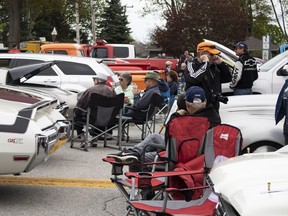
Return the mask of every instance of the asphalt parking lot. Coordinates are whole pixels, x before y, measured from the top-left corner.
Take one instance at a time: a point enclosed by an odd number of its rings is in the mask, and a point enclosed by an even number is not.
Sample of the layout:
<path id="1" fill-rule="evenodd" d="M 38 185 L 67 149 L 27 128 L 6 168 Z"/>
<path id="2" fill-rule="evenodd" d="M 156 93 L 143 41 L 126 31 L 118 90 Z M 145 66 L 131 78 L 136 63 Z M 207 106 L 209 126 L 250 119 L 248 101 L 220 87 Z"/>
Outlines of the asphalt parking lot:
<path id="1" fill-rule="evenodd" d="M 116 187 L 110 182 L 111 172 L 111 165 L 102 161 L 107 154 L 118 151 L 115 141 L 108 141 L 111 146 L 115 146 L 116 148 L 103 148 L 103 141 L 99 141 L 98 147 L 94 148 L 90 147 L 87 152 L 77 149 L 70 149 L 70 142 L 66 143 L 62 147 L 52 154 L 48 160 L 31 171 L 20 176 L 9 175 L 0 177 L 0 216 L 19 215 L 54 215 L 78 216 L 83 215 L 89 216 L 101 215 L 105 216 L 112 215 L 125 215 L 127 205 L 124 199 Z M 130 129 L 130 139 L 129 143 L 123 142 L 123 147 L 128 147 L 134 145 L 140 141 L 141 133 L 135 126 Z M 164 119 L 161 118 L 156 121 L 156 132 L 158 133 Z"/>

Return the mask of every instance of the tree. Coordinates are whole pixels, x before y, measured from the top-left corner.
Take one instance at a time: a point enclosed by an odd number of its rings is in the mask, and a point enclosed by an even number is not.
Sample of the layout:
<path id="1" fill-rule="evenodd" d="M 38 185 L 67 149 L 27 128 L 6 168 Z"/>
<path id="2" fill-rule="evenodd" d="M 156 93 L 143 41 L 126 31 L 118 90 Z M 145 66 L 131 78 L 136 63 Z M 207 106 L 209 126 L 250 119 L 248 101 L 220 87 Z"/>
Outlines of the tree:
<path id="1" fill-rule="evenodd" d="M 9 7 L 9 35 L 8 40 L 9 48 L 11 48 L 14 43 L 18 44 L 20 41 L 20 19 L 21 1 L 19 0 L 12 0 L 8 2 L 10 3 Z"/>
<path id="2" fill-rule="evenodd" d="M 287 28 L 286 24 L 287 26 L 288 24 L 286 23 L 286 19 L 285 19 L 288 12 L 288 5 L 287 7 L 288 1 L 286 0 L 279 0 L 278 3 L 278 4 L 273 2 L 275 1 L 271 0 L 270 0 L 277 23 L 283 37 L 287 44 L 288 39 Z M 280 8 L 280 13 L 277 13 L 276 7 Z"/>
<path id="3" fill-rule="evenodd" d="M 188 49 L 195 52 L 195 46 L 205 38 L 213 40 L 231 47 L 236 42 L 240 40 L 244 40 L 247 34 L 247 27 L 248 21 L 243 11 L 241 11 L 240 5 L 238 0 L 216 0 L 218 1 L 210 0 L 201 1 L 195 0 L 187 0 L 186 3 L 181 10 L 166 10 L 163 15 L 167 22 L 164 28 L 158 27 L 152 35 L 153 40 L 157 42 L 158 46 L 163 47 L 165 52 L 169 53 L 177 57 L 184 50 Z"/>
<path id="4" fill-rule="evenodd" d="M 120 0 L 109 0 L 111 1 L 106 0 L 106 5 L 103 10 L 103 13 L 100 18 L 97 28 L 99 32 L 98 34 L 98 38 L 102 38 L 109 42 L 110 43 L 128 43 L 132 42 L 130 35 L 131 30 L 128 26 L 128 21 L 126 13 L 126 8 L 125 10 L 123 6 L 121 6 Z"/>

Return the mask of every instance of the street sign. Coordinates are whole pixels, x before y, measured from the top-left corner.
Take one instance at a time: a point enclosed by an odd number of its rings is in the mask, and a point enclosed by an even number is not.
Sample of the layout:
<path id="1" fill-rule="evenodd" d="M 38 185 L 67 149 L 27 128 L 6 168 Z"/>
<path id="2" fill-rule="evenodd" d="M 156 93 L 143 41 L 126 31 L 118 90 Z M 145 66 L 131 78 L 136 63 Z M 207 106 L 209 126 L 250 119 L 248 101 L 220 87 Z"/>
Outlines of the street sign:
<path id="1" fill-rule="evenodd" d="M 268 61 L 269 59 L 269 50 L 263 50 L 262 53 L 262 58 L 264 61 Z"/>
<path id="2" fill-rule="evenodd" d="M 263 49 L 268 49 L 266 50 L 270 49 L 270 36 L 268 35 L 265 36 L 264 35 L 262 39 L 263 43 Z"/>

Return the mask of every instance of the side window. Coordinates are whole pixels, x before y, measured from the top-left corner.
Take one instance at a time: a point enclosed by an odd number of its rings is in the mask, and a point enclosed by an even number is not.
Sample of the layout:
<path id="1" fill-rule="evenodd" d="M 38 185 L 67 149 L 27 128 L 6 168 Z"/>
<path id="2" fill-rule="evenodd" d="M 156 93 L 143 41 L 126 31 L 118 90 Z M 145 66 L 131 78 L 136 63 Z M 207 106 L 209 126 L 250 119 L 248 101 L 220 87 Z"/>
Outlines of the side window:
<path id="1" fill-rule="evenodd" d="M 94 75 L 96 74 L 94 70 L 89 66 L 85 64 L 69 62 L 61 61 L 63 62 L 58 63 L 57 65 L 62 71 L 65 75 Z"/>
<path id="2" fill-rule="evenodd" d="M 54 53 L 52 54 L 59 54 L 64 55 L 68 55 L 68 52 L 65 50 L 54 50 Z"/>
<path id="3" fill-rule="evenodd" d="M 107 48 L 96 48 L 94 49 L 93 50 L 92 57 L 97 58 L 108 58 L 108 53 Z"/>
<path id="4" fill-rule="evenodd" d="M 114 55 L 115 58 L 125 58 L 129 56 L 129 51 L 128 47 L 113 47 Z"/>
<path id="5" fill-rule="evenodd" d="M 4 67 L 9 68 L 11 60 L 12 59 L 0 59 L 0 67 Z"/>

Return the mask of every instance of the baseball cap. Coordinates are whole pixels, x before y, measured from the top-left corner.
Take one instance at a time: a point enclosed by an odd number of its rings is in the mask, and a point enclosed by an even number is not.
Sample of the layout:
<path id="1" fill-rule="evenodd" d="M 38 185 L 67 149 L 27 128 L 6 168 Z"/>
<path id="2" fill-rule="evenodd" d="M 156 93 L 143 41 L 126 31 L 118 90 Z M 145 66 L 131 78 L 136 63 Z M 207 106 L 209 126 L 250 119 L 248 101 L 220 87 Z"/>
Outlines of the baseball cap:
<path id="1" fill-rule="evenodd" d="M 203 102 L 207 99 L 205 98 L 205 94 L 204 90 L 201 87 L 197 86 L 195 86 L 188 88 L 186 91 L 185 98 L 184 98 L 187 102 L 192 103 Z"/>
<path id="2" fill-rule="evenodd" d="M 233 46 L 235 48 L 233 49 L 240 48 L 244 48 L 244 50 L 248 50 L 248 46 L 246 42 L 242 41 L 239 42 Z"/>
<path id="3" fill-rule="evenodd" d="M 215 55 L 222 53 L 218 50 L 216 48 L 214 44 L 210 42 L 202 42 L 198 44 L 197 47 L 197 52 L 202 52 L 207 51 L 212 54 Z"/>
<path id="4" fill-rule="evenodd" d="M 158 74 L 152 71 L 148 71 L 146 74 L 145 78 L 143 79 L 151 79 L 158 80 Z"/>

